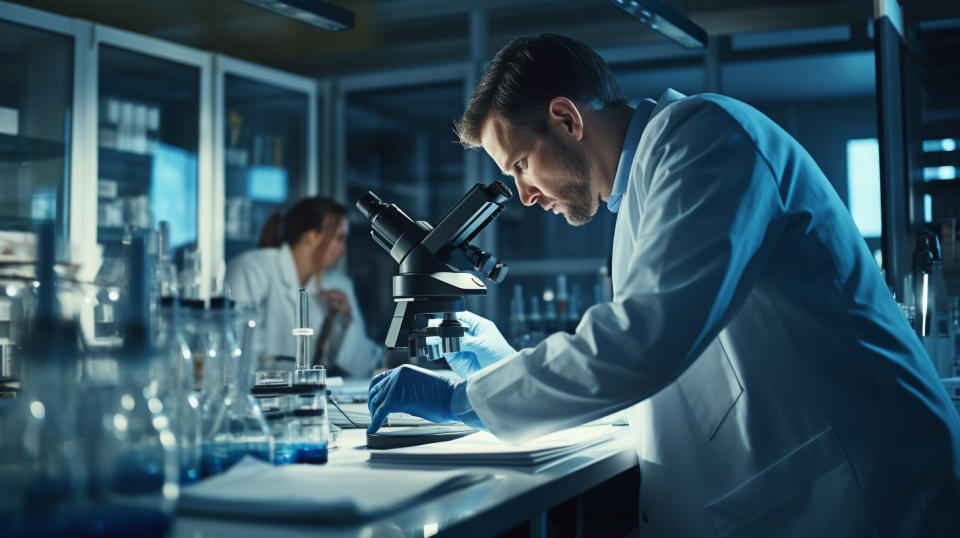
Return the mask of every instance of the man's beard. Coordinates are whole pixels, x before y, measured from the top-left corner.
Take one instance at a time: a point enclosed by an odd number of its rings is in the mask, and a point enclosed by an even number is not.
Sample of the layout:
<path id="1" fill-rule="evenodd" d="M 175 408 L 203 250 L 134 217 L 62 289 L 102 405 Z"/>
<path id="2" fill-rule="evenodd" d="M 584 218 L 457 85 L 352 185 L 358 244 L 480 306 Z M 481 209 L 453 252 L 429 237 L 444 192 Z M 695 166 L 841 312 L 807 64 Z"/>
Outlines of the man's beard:
<path id="1" fill-rule="evenodd" d="M 553 139 L 552 144 L 552 152 L 554 158 L 568 174 L 563 180 L 563 184 L 558 187 L 556 200 L 561 204 L 565 218 L 571 226 L 581 226 L 587 224 L 595 214 L 599 204 L 594 204 L 594 197 L 590 188 L 589 171 L 589 164 L 582 152 L 568 147 L 559 140 Z"/>

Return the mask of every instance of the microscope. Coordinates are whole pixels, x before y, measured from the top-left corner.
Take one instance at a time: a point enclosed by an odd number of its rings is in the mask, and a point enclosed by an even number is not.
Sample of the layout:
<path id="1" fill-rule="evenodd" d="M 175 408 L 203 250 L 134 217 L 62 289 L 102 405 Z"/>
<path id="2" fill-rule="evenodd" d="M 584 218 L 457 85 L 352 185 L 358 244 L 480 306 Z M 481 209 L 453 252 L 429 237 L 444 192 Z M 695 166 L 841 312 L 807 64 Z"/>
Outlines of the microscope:
<path id="1" fill-rule="evenodd" d="M 476 271 L 495 283 L 501 283 L 507 273 L 507 265 L 469 242 L 503 210 L 503 205 L 513 194 L 502 181 L 494 181 L 490 185 L 476 184 L 444 215 L 435 227 L 425 221 L 414 221 L 394 204 L 386 204 L 372 192 L 367 192 L 355 205 L 371 224 L 371 235 L 376 243 L 383 247 L 399 265 L 399 273 L 393 277 L 393 295 L 396 306 L 385 344 L 388 349 L 408 349 L 409 359 L 432 360 L 440 357 L 428 351 L 427 337 L 439 337 L 442 353 L 458 352 L 464 331 L 455 314 L 465 310 L 464 295 L 484 295 L 487 290 L 483 280 L 459 267 L 468 264 Z M 439 325 L 433 326 L 428 320 L 441 318 Z"/>

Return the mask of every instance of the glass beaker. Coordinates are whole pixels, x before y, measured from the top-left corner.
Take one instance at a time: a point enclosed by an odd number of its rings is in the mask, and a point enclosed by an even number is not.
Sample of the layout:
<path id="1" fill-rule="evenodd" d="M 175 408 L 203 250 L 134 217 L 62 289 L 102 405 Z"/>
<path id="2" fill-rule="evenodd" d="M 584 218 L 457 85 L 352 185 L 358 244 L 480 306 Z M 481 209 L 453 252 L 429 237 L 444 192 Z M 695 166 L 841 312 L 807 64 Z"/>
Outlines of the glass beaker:
<path id="1" fill-rule="evenodd" d="M 329 421 L 327 413 L 326 388 L 325 382 L 326 372 L 324 367 L 319 367 L 310 369 L 294 371 L 294 384 L 291 389 L 294 394 L 293 409 L 292 413 L 296 420 L 296 433 L 298 445 L 297 461 L 301 463 L 326 463 L 328 454 L 328 441 L 330 436 Z"/>

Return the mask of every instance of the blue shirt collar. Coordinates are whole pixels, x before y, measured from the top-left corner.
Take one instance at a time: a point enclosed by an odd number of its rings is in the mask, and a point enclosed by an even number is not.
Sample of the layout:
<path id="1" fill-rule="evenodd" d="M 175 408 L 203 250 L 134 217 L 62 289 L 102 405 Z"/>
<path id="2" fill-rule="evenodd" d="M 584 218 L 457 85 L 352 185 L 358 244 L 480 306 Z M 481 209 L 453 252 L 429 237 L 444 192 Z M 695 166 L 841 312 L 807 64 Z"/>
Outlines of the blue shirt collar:
<path id="1" fill-rule="evenodd" d="M 656 103 L 650 99 L 645 99 L 639 103 L 631 119 L 624 141 L 612 191 L 607 202 L 607 209 L 613 213 L 617 213 L 628 185 L 631 168 L 639 143 L 640 139 Z"/>

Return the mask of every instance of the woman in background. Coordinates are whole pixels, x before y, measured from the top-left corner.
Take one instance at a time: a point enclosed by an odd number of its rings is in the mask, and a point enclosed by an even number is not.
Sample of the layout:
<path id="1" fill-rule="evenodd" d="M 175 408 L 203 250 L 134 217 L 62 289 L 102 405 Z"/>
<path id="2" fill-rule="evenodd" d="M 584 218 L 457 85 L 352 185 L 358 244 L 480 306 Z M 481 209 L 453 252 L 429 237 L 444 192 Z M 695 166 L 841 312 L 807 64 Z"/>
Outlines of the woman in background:
<path id="1" fill-rule="evenodd" d="M 309 349 L 310 357 L 321 359 L 331 375 L 367 376 L 382 365 L 384 349 L 367 337 L 351 279 L 335 266 L 346 250 L 347 223 L 345 207 L 331 200 L 320 196 L 303 199 L 285 213 L 278 211 L 269 218 L 262 231 L 257 249 L 243 253 L 229 262 L 226 273 L 226 282 L 236 301 L 262 303 L 264 309 L 262 326 L 255 331 L 254 355 L 295 356 L 297 339 L 290 333 L 297 323 L 296 314 L 299 288 L 306 288 L 311 293 L 309 320 L 314 332 Z"/>

